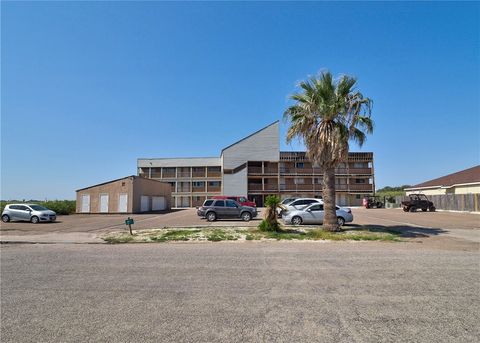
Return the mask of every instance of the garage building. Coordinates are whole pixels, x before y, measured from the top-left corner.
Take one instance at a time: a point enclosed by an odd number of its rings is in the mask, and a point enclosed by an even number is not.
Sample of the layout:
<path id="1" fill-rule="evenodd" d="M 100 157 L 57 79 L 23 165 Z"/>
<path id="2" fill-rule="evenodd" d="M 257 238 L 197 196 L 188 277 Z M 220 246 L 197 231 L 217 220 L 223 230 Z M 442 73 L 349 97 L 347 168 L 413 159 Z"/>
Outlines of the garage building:
<path id="1" fill-rule="evenodd" d="M 130 176 L 83 188 L 76 191 L 76 213 L 141 213 L 167 210 L 171 208 L 171 186 L 167 183 L 132 175 Z"/>

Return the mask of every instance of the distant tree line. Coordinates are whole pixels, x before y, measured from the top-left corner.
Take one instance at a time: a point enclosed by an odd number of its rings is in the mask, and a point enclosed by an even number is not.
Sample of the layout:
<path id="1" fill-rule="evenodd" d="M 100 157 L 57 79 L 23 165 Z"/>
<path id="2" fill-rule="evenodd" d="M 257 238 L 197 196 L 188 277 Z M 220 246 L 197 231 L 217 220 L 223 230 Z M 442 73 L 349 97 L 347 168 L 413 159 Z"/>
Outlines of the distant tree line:
<path id="1" fill-rule="evenodd" d="M 405 194 L 405 188 L 407 188 L 412 187 L 409 185 L 404 185 L 400 186 L 394 186 L 396 187 L 387 186 L 380 189 L 376 190 L 376 195 L 380 196 L 381 197 L 385 197 L 388 202 L 395 202 L 395 197 L 398 196 L 404 196 Z"/>

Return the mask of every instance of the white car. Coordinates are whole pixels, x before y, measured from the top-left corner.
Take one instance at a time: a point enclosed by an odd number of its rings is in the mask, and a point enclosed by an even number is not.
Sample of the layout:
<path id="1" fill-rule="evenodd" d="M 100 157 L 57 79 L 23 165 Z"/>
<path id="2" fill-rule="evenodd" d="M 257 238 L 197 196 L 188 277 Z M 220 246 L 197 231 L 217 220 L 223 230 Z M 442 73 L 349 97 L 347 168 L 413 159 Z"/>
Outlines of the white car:
<path id="1" fill-rule="evenodd" d="M 9 204 L 5 206 L 2 215 L 1 220 L 6 223 L 12 220 L 29 221 L 35 224 L 42 222 L 54 222 L 56 219 L 56 213 L 46 208 L 39 205 L 33 204 Z"/>
<path id="2" fill-rule="evenodd" d="M 283 217 L 285 224 L 301 225 L 302 224 L 322 224 L 324 217 L 324 211 L 323 204 L 316 203 L 318 204 L 312 204 L 302 210 L 295 210 L 287 212 Z M 343 208 L 336 205 L 336 212 L 338 225 L 341 226 L 345 224 L 353 221 L 353 215 L 350 208 Z"/>
<path id="3" fill-rule="evenodd" d="M 282 209 L 281 207 L 279 212 L 278 212 L 280 217 L 282 217 L 286 214 L 291 211 L 300 210 L 305 208 L 313 203 L 317 204 L 318 203 L 323 204 L 323 200 L 318 198 L 299 198 L 289 203 L 284 205 Z"/>

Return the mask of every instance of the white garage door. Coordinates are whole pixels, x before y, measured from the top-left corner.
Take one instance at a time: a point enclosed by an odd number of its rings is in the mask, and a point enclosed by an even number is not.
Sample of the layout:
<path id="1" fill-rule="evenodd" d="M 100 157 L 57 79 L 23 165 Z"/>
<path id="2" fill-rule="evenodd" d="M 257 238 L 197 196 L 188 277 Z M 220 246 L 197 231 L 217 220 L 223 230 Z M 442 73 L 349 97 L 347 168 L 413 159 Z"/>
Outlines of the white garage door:
<path id="1" fill-rule="evenodd" d="M 128 194 L 124 193 L 120 194 L 119 195 L 118 212 L 126 213 L 127 211 Z"/>
<path id="2" fill-rule="evenodd" d="M 84 195 L 82 195 L 81 202 L 81 212 L 84 213 L 89 213 L 90 211 L 90 195 L 88 194 Z"/>
<path id="3" fill-rule="evenodd" d="M 100 197 L 100 212 L 103 213 L 108 213 L 108 208 L 109 198 L 108 194 L 101 194 Z"/>
<path id="4" fill-rule="evenodd" d="M 149 201 L 149 196 L 143 196 L 142 194 L 141 199 L 141 212 L 148 212 L 150 210 Z"/>
<path id="5" fill-rule="evenodd" d="M 152 197 L 152 211 L 166 210 L 166 202 L 165 197 Z"/>

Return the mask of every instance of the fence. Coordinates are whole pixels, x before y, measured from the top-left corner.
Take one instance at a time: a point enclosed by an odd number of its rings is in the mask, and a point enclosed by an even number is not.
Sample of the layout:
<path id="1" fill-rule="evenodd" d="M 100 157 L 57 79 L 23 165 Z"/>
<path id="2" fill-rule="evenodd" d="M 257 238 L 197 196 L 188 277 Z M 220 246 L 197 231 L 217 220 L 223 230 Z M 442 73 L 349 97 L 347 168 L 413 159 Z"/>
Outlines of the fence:
<path id="1" fill-rule="evenodd" d="M 480 194 L 444 194 L 442 195 L 433 195 L 427 196 L 437 209 L 446 210 L 458 211 L 473 212 L 480 212 Z M 407 197 L 397 196 L 395 199 L 395 204 L 392 206 L 399 207 L 401 202 Z"/>

